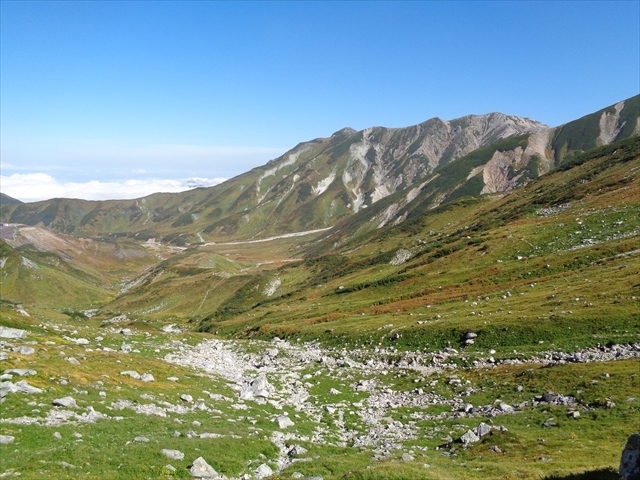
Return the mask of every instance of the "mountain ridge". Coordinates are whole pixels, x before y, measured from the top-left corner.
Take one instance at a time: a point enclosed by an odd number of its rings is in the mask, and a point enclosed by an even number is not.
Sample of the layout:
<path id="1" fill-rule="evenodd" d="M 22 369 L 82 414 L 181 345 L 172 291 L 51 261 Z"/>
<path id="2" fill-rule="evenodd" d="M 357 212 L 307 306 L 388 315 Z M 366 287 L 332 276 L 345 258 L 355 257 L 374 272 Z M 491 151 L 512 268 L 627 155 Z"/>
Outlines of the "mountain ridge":
<path id="1" fill-rule="evenodd" d="M 139 239 L 160 238 L 165 242 L 182 245 L 211 241 L 246 240 L 330 227 L 398 192 L 405 192 L 404 200 L 391 209 L 399 209 L 426 189 L 430 192 L 429 208 L 466 194 L 475 195 L 506 192 L 547 172 L 567 158 L 597 145 L 639 134 L 640 130 L 638 119 L 640 96 L 636 96 L 558 127 L 550 127 L 530 119 L 497 113 L 470 115 L 449 121 L 433 118 L 416 125 L 400 128 L 372 127 L 359 131 L 346 127 L 335 132 L 329 137 L 302 142 L 279 157 L 214 187 L 196 189 L 176 194 L 155 194 L 135 200 L 112 200 L 97 202 L 61 199 L 18 205 L 1 205 L 0 221 L 43 226 L 79 236 L 126 235 Z M 376 225 L 403 221 L 389 209 Z"/>

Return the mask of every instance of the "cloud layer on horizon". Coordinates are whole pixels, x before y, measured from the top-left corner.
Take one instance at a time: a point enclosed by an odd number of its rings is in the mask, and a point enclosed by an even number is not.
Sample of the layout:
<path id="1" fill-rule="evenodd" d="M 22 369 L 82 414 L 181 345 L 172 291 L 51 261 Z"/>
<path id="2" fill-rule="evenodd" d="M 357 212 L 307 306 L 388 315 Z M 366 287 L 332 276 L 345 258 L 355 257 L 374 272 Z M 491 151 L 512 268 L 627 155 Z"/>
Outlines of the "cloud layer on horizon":
<path id="1" fill-rule="evenodd" d="M 50 175 L 43 173 L 31 173 L 27 174 L 15 174 L 8 176 L 0 175 L 0 192 L 24 202 L 32 202 L 56 198 L 72 198 L 90 200 L 100 200 L 133 199 L 160 192 L 174 193 L 200 187 L 210 187 L 224 182 L 227 178 L 211 178 L 193 177 L 182 179 L 131 179 L 123 181 L 102 181 L 94 180 L 86 182 L 60 182 Z"/>

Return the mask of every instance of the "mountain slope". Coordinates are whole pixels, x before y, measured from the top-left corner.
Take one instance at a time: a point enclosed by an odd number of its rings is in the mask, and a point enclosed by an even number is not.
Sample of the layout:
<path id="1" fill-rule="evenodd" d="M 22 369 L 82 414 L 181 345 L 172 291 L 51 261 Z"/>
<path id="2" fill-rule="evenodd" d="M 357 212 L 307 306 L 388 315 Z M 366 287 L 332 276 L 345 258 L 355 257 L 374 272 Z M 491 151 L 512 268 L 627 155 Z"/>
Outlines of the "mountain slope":
<path id="1" fill-rule="evenodd" d="M 138 200 L 93 202 L 63 199 L 18 205 L 1 205 L 0 220 L 14 223 L 37 224 L 79 236 L 118 234 L 144 241 L 151 238 L 176 245 L 255 238 L 327 228 L 350 221 L 355 214 L 366 220 L 367 228 L 400 222 L 409 215 L 408 203 L 420 204 L 422 208 L 432 208 L 462 196 L 505 192 L 528 182 L 582 151 L 639 134 L 640 95 L 559 127 L 549 128 L 535 121 L 501 114 L 472 115 L 451 121 L 432 119 L 412 127 L 393 129 L 374 127 L 358 132 L 351 129 L 340 130 L 330 137 L 301 143 L 281 157 L 215 187 L 198 189 L 178 194 L 155 194 Z"/>
<path id="2" fill-rule="evenodd" d="M 0 205 L 18 205 L 24 203 L 19 200 L 11 197 L 5 194 L 0 192 Z"/>
<path id="3" fill-rule="evenodd" d="M 467 330 L 481 333 L 480 349 L 498 345 L 531 348 L 540 340 L 563 341 L 563 329 L 572 328 L 569 342 L 591 344 L 607 339 L 617 342 L 634 340 L 639 327 L 637 316 L 640 260 L 637 238 L 640 233 L 640 139 L 634 138 L 575 157 L 575 162 L 501 198 L 461 199 L 419 215 L 395 227 L 386 227 L 332 249 L 331 253 L 308 256 L 303 264 L 293 264 L 252 279 L 202 320 L 202 328 L 228 335 L 255 336 L 309 336 L 331 342 L 359 341 L 380 342 L 405 348 L 421 348 L 425 343 L 442 347 L 459 342 Z M 262 288 L 272 278 L 278 278 L 278 292 L 268 297 Z"/>

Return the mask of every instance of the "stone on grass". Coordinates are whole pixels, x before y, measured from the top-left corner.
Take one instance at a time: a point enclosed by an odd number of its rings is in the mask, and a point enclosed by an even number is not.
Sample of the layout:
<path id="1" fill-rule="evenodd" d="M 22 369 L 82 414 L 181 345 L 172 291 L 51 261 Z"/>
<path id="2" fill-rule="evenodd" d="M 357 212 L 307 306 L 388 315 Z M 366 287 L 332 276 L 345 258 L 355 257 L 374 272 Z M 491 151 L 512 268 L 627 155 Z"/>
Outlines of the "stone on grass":
<path id="1" fill-rule="evenodd" d="M 198 457 L 193 463 L 190 468 L 190 472 L 193 477 L 198 478 L 219 478 L 219 474 L 202 458 L 204 457 Z"/>
<path id="2" fill-rule="evenodd" d="M 193 402 L 193 397 L 190 395 L 186 394 L 182 394 L 181 396 L 180 394 L 180 399 L 184 401 L 184 402 L 191 403 Z"/>
<path id="3" fill-rule="evenodd" d="M 542 425 L 544 427 L 557 427 L 558 425 L 554 417 L 550 417 L 545 420 Z"/>
<path id="4" fill-rule="evenodd" d="M 147 443 L 150 441 L 147 437 L 141 436 L 137 436 L 134 438 L 134 442 L 141 443 Z"/>
<path id="5" fill-rule="evenodd" d="M 8 435 L 0 435 L 0 445 L 5 445 L 13 443 L 14 439 L 16 439 L 12 436 Z"/>
<path id="6" fill-rule="evenodd" d="M 76 358 L 72 357 L 67 357 L 66 360 L 67 361 L 73 365 L 80 365 L 80 363 Z"/>
<path id="7" fill-rule="evenodd" d="M 492 428 L 492 427 L 483 422 L 478 425 L 475 430 L 475 434 L 480 438 L 481 438 L 487 435 L 491 432 Z"/>
<path id="8" fill-rule="evenodd" d="M 8 369 L 3 373 L 10 374 L 20 376 L 33 376 L 37 375 L 37 374 L 36 370 L 30 369 L 19 368 L 15 368 L 13 369 Z"/>
<path id="9" fill-rule="evenodd" d="M 15 392 L 19 393 L 28 394 L 38 394 L 43 392 L 43 389 L 38 388 L 30 385 L 25 380 L 21 380 L 14 384 Z"/>
<path id="10" fill-rule="evenodd" d="M 178 450 L 170 449 L 162 449 L 161 452 L 163 454 L 167 457 L 174 460 L 180 460 L 184 459 L 184 453 Z"/>
<path id="11" fill-rule="evenodd" d="M 403 462 L 411 462 L 415 460 L 413 456 L 411 454 L 404 452 L 401 458 Z"/>
<path id="12" fill-rule="evenodd" d="M 25 346 L 15 347 L 14 350 L 15 352 L 22 355 L 31 355 L 35 353 L 35 349 L 33 347 Z"/>
<path id="13" fill-rule="evenodd" d="M 17 329 L 8 327 L 0 326 L 0 338 L 17 339 L 21 339 L 27 337 L 27 331 L 21 329 Z"/>
<path id="14" fill-rule="evenodd" d="M 124 371 L 120 372 L 120 375 L 130 376 L 130 377 L 135 379 L 139 379 L 141 378 L 139 373 L 137 371 L 131 370 L 127 370 L 129 371 Z"/>
<path id="15" fill-rule="evenodd" d="M 279 426 L 279 428 L 283 429 L 294 425 L 294 422 L 286 415 L 281 415 L 276 418 L 276 420 Z"/>
<path id="16" fill-rule="evenodd" d="M 270 476 L 274 473 L 272 469 L 266 464 L 263 463 L 254 471 L 256 478 L 259 479 L 265 478 Z"/>
<path id="17" fill-rule="evenodd" d="M 54 399 L 51 403 L 55 406 L 59 406 L 65 408 L 76 408 L 77 404 L 74 398 L 70 396 L 66 396 L 68 397 L 63 397 L 58 399 Z"/>
<path id="18" fill-rule="evenodd" d="M 288 456 L 291 457 L 299 457 L 309 452 L 308 451 L 307 449 L 303 447 L 298 445 L 293 445 L 288 452 Z"/>
<path id="19" fill-rule="evenodd" d="M 498 405 L 498 409 L 505 413 L 512 413 L 514 412 L 514 408 L 512 406 L 505 403 L 501 403 Z"/>
<path id="20" fill-rule="evenodd" d="M 619 468 L 620 480 L 640 480 L 640 433 L 635 433 L 630 436 L 622 453 Z"/>
<path id="21" fill-rule="evenodd" d="M 59 431 L 58 433 L 57 430 L 55 433 L 54 431 L 53 437 L 58 440 L 61 440 L 62 438 L 62 436 Z"/>
<path id="22" fill-rule="evenodd" d="M 465 446 L 471 443 L 475 443 L 481 439 L 472 431 L 474 430 L 469 430 L 464 434 L 462 435 L 460 439 Z"/>
<path id="23" fill-rule="evenodd" d="M 155 381 L 154 377 L 152 374 L 148 373 L 145 373 L 140 376 L 140 380 L 144 382 L 151 382 Z"/>

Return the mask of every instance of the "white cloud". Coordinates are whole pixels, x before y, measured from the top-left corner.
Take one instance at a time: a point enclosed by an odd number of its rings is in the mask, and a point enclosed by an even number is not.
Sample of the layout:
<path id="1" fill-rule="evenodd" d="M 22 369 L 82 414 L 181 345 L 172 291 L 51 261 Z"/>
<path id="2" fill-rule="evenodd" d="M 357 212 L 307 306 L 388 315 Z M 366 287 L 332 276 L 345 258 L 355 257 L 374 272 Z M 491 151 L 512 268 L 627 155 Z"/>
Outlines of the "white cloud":
<path id="1" fill-rule="evenodd" d="M 225 178 L 212 178 L 192 177 L 184 179 L 134 179 L 123 181 L 104 181 L 72 182 L 62 183 L 46 173 L 34 173 L 32 174 L 15 174 L 8 176 L 0 175 L 0 191 L 14 198 L 27 202 L 39 201 L 58 197 L 67 198 L 78 198 L 88 200 L 129 199 L 137 198 L 159 192 L 175 193 L 199 187 L 207 187 L 216 185 L 226 180 Z"/>

